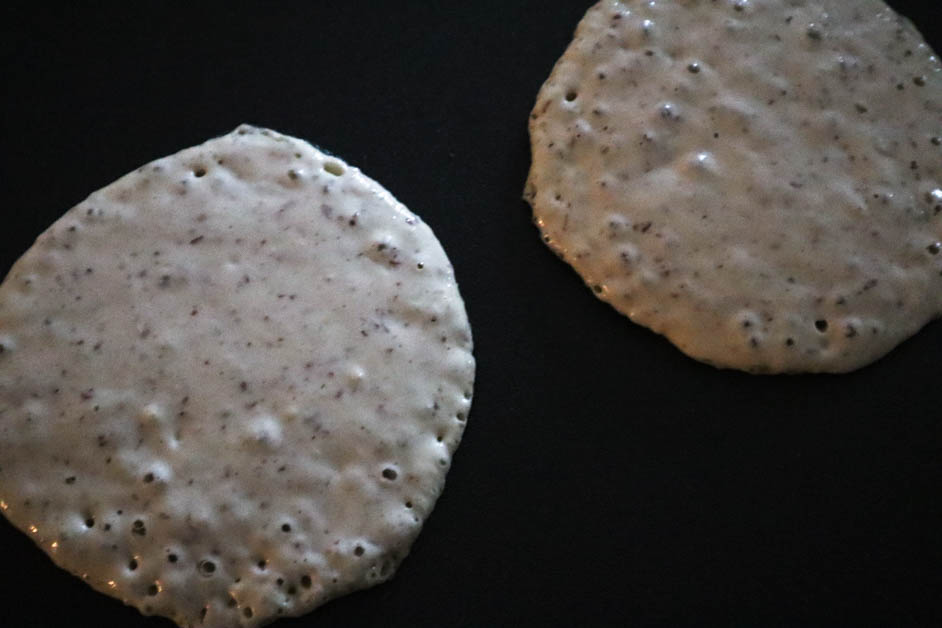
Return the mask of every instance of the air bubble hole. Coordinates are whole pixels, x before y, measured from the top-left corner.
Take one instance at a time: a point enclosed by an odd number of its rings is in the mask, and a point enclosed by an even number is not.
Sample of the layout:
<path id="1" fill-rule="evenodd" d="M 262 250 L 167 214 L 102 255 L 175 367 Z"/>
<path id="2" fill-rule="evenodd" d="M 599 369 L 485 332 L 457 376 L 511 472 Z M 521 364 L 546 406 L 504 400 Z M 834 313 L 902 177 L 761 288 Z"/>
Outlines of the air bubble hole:
<path id="1" fill-rule="evenodd" d="M 213 575 L 216 570 L 216 566 L 214 562 L 210 560 L 203 560 L 198 563 L 198 570 L 204 577 L 208 577 Z"/>
<path id="2" fill-rule="evenodd" d="M 342 176 L 344 173 L 344 169 L 339 163 L 333 162 L 324 162 L 323 168 L 326 172 L 334 176 Z"/>

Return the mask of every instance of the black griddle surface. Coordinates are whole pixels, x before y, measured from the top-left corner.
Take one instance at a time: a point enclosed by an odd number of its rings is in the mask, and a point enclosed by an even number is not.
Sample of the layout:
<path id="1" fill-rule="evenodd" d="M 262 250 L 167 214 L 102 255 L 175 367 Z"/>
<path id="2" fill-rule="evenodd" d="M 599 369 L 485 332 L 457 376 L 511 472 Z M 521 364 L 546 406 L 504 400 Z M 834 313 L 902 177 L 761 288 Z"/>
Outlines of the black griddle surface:
<path id="1" fill-rule="evenodd" d="M 49 224 L 92 192 L 140 165 L 250 122 L 304 138 L 346 159 L 380 182 L 432 226 L 453 262 L 473 327 L 478 371 L 472 414 L 442 497 L 408 558 L 392 582 L 331 602 L 310 615 L 277 623 L 278 628 L 345 626 L 650 625 L 942 625 L 942 323 L 935 322 L 874 365 L 845 376 L 757 377 L 703 366 L 593 297 L 576 274 L 542 244 L 521 196 L 530 161 L 526 120 L 536 95 L 590 2 L 473 0 L 468 2 L 333 1 L 210 5 L 199 3 L 48 6 L 26 2 L 2 9 L 0 48 L 4 83 L 2 145 L 3 216 L 0 225 L 0 273 L 4 273 Z M 25 536 L 0 519 L 0 626 L 172 627 L 167 620 L 143 617 L 60 570 Z M 937 2 L 891 1 L 942 51 L 941 13 Z"/>

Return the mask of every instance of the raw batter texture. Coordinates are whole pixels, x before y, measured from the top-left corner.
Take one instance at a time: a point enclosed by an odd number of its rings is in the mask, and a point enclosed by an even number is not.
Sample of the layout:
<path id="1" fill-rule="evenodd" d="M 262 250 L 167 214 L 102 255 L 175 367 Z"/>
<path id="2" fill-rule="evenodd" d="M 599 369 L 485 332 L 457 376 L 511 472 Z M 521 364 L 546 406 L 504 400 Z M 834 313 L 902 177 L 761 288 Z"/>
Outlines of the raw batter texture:
<path id="1" fill-rule="evenodd" d="M 622 2 L 604 0 L 588 10 L 568 48 L 540 92 L 530 120 L 533 163 L 525 194 L 546 242 L 577 270 L 596 294 L 636 322 L 662 334 L 688 355 L 713 365 L 756 372 L 850 371 L 879 358 L 942 312 L 942 75 L 939 60 L 911 24 L 878 0 L 664 0 Z"/>
<path id="2" fill-rule="evenodd" d="M 281 615 L 300 615 L 335 596 L 391 578 L 438 497 L 469 412 L 474 370 L 471 333 L 450 263 L 429 227 L 360 171 L 298 139 L 244 125 L 230 134 L 147 165 L 95 193 L 52 225 L 13 267 L 0 289 L 0 510 L 59 564 L 103 592 L 184 626 L 260 626 Z"/>

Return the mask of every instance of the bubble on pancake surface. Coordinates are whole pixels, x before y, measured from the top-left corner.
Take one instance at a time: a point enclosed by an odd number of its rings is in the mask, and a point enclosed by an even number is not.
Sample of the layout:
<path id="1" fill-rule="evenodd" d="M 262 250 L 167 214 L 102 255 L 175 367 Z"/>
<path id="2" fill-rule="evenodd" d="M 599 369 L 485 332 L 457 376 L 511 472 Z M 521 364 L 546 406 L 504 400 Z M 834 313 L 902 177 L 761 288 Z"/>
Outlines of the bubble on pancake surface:
<path id="1" fill-rule="evenodd" d="M 404 557 L 442 488 L 448 462 L 460 439 L 469 407 L 474 368 L 470 330 L 450 264 L 430 229 L 370 178 L 302 141 L 245 125 L 233 133 L 147 165 L 94 194 L 55 223 L 13 267 L 0 290 L 0 509 L 64 568 L 79 575 L 93 587 L 150 613 L 167 616 L 183 626 L 259 626 L 281 615 L 299 615 L 335 596 L 387 580 Z"/>
<path id="2" fill-rule="evenodd" d="M 538 97 L 530 121 L 533 163 L 525 194 L 545 241 L 576 269 L 597 295 L 633 320 L 664 335 L 688 355 L 712 364 L 757 372 L 848 371 L 880 357 L 942 312 L 942 256 L 935 252 L 942 237 L 942 150 L 942 74 L 938 60 L 911 25 L 880 2 L 784 2 L 780 0 L 624 2 L 605 0 L 589 10 Z"/>

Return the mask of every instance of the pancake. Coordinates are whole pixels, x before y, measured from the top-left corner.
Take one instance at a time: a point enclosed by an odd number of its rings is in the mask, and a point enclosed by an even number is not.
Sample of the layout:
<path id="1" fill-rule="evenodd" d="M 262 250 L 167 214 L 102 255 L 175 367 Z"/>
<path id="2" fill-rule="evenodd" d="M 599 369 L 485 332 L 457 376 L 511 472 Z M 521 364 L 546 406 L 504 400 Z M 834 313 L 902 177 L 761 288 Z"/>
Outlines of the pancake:
<path id="1" fill-rule="evenodd" d="M 301 615 L 335 596 L 390 579 L 435 504 L 467 420 L 474 374 L 471 332 L 449 260 L 429 227 L 362 172 L 302 141 L 267 130 L 243 126 L 232 133 L 146 165 L 93 194 L 54 223 L 16 263 L 0 288 L 0 510 L 58 564 L 100 591 L 184 626 L 260 626 L 279 616 Z"/>
<path id="2" fill-rule="evenodd" d="M 539 93 L 530 121 L 533 161 L 525 193 L 545 241 L 579 273 L 596 295 L 636 322 L 662 334 L 689 356 L 716 366 L 763 373 L 851 371 L 878 359 L 942 313 L 942 80 L 939 61 L 913 26 L 878 0 L 775 0 L 618 2 L 606 0 L 589 9 L 569 46 Z"/>

